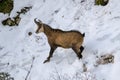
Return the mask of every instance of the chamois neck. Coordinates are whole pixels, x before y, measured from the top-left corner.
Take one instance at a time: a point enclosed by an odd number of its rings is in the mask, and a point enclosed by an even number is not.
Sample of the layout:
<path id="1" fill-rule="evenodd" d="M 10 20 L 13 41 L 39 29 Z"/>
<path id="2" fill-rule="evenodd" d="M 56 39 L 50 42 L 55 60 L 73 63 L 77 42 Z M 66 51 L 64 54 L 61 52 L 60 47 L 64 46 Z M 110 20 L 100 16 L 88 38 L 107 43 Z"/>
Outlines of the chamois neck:
<path id="1" fill-rule="evenodd" d="M 52 28 L 49 26 L 45 24 L 44 25 L 44 34 L 45 32 L 46 36 L 50 36 L 51 34 Z"/>

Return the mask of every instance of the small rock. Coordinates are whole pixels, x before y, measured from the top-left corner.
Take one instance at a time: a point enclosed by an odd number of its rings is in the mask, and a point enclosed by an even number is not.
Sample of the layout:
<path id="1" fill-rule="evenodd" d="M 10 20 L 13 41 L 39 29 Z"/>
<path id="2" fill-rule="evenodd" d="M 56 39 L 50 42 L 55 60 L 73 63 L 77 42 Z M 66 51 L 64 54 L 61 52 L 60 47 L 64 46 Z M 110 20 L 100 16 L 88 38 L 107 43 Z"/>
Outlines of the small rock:
<path id="1" fill-rule="evenodd" d="M 13 17 L 14 19 L 15 24 L 18 26 L 21 20 L 21 19 L 19 15 L 15 16 L 17 17 Z"/>
<path id="2" fill-rule="evenodd" d="M 29 32 L 28 35 L 31 36 L 32 34 L 32 32 Z"/>

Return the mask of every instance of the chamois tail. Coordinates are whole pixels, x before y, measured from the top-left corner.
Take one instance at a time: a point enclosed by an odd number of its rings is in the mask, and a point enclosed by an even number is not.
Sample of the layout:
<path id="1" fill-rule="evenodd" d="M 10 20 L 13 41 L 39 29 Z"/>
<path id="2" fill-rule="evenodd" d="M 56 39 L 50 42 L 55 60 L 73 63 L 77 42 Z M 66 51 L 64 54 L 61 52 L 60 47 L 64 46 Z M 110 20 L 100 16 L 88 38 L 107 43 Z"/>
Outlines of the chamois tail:
<path id="1" fill-rule="evenodd" d="M 83 33 L 82 36 L 85 37 L 85 33 Z"/>

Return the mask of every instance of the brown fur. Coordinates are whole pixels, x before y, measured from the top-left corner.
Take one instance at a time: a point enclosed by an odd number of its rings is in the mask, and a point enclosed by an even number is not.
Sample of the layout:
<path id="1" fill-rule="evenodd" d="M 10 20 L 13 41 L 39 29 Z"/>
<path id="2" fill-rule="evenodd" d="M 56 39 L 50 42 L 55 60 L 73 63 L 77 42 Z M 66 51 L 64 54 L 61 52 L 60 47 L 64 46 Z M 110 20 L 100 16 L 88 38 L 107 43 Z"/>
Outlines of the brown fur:
<path id="1" fill-rule="evenodd" d="M 44 61 L 44 63 L 50 61 L 51 56 L 52 57 L 54 50 L 58 47 L 68 48 L 72 48 L 75 52 L 77 55 L 79 59 L 83 57 L 82 56 L 81 54 L 84 49 L 84 47 L 82 45 L 84 39 L 84 35 L 86 34 L 82 34 L 79 32 L 74 30 L 68 31 L 63 31 L 59 29 L 54 29 L 49 26 L 50 25 L 43 24 L 39 19 L 39 22 L 36 21 L 36 18 L 34 21 L 37 25 L 38 27 L 36 31 L 36 33 L 43 32 L 45 33 L 48 39 L 48 42 L 51 48 L 49 55 L 47 59 L 47 60 Z"/>

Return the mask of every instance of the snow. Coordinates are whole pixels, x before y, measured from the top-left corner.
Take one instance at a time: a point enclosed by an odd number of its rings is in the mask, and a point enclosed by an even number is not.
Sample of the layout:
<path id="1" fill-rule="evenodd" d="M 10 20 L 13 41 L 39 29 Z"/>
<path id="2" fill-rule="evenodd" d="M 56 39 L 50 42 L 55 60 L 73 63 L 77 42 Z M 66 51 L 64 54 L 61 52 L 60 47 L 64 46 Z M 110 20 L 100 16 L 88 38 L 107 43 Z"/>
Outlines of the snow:
<path id="1" fill-rule="evenodd" d="M 0 23 L 0 72 L 6 72 L 10 73 L 12 77 L 16 80 L 23 80 L 25 79 L 27 74 L 30 69 L 30 66 L 33 65 L 33 66 L 27 79 L 30 80 L 67 80 L 119 80 L 120 78 L 119 73 L 120 75 L 120 54 L 119 56 L 120 50 L 120 29 L 119 25 L 120 21 L 120 9 L 119 0 L 110 0 L 108 5 L 104 6 L 95 6 L 94 4 L 94 0 L 83 0 L 86 1 L 81 3 L 82 0 L 29 0 L 25 0 L 24 2 L 21 0 L 14 0 L 14 8 L 10 16 L 11 17 L 15 16 L 17 11 L 26 6 L 32 6 L 32 9 L 24 15 L 21 15 L 22 19 L 19 25 L 14 27 L 4 26 Z M 68 49 L 58 48 L 54 53 L 53 57 L 52 57 L 50 62 L 43 64 L 43 62 L 47 57 L 49 53 L 50 48 L 48 42 L 47 43 L 47 38 L 44 33 L 36 34 L 34 33 L 36 29 L 37 26 L 36 26 L 34 22 L 34 18 L 38 18 L 39 19 L 43 22 L 49 25 L 53 28 L 56 28 L 61 29 L 66 31 L 71 30 L 77 30 L 84 34 L 85 31 L 85 39 L 83 44 L 85 47 L 85 49 L 82 54 L 83 54 L 83 58 L 79 61 L 78 59 L 72 50 L 73 49 Z M 103 65 L 99 65 L 98 67 L 95 66 L 96 62 L 96 56 L 100 56 L 106 54 L 113 54 L 115 58 L 113 63 Z M 5 15 L 1 13 L 0 14 L 0 21 L 1 21 L 7 18 L 8 16 L 7 14 Z M 86 64 L 87 71 L 83 73 L 83 64 Z M 32 32 L 33 34 L 29 37 L 28 32 Z M 34 63 L 32 65 L 32 58 L 35 57 Z M 59 75 L 61 78 L 63 79 L 59 79 Z"/>

